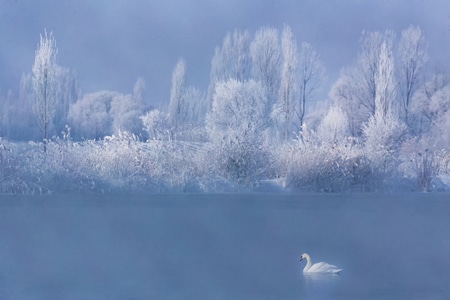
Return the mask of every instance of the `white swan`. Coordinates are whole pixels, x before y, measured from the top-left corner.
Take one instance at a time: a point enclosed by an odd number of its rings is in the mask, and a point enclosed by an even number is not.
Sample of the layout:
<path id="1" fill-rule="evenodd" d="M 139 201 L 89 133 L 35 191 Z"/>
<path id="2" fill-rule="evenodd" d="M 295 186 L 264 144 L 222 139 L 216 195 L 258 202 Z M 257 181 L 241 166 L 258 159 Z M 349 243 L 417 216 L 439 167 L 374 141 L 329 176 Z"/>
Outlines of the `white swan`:
<path id="1" fill-rule="evenodd" d="M 306 253 L 305 253 L 301 255 L 300 261 L 302 261 L 306 259 L 307 263 L 303 270 L 304 273 L 329 273 L 336 274 L 342 271 L 342 269 L 340 269 L 334 265 L 329 264 L 324 262 L 321 262 L 313 264 L 312 263 L 310 256 Z"/>

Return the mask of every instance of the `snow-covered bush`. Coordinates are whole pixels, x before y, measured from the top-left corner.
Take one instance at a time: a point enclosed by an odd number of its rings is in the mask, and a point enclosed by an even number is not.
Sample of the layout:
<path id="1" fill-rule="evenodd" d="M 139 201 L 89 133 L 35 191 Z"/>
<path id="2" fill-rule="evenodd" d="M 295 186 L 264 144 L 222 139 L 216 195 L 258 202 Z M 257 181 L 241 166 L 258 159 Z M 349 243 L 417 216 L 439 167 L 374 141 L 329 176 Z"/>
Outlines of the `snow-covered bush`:
<path id="1" fill-rule="evenodd" d="M 345 143 L 347 138 L 350 136 L 350 129 L 347 115 L 342 111 L 340 107 L 336 106 L 332 106 L 322 120 L 319 125 L 317 129 L 317 139 L 322 142 L 332 145 L 338 144 Z"/>
<path id="2" fill-rule="evenodd" d="M 424 136 L 420 138 L 416 137 L 411 138 L 404 142 L 401 149 L 401 162 L 399 169 L 406 178 L 410 178 L 416 182 L 416 188 L 421 191 L 429 191 L 441 188 L 441 183 L 439 179 L 440 175 L 448 175 L 449 171 L 448 167 L 449 159 L 448 151 L 444 149 L 437 147 L 436 143 L 429 137 Z"/>
<path id="3" fill-rule="evenodd" d="M 88 157 L 91 162 L 93 170 L 98 177 L 106 180 L 113 189 L 124 190 L 132 190 L 142 185 L 144 174 L 142 167 L 142 157 L 139 146 L 140 144 L 136 136 L 125 132 L 119 132 L 118 135 L 109 136 L 104 138 L 102 142 L 92 147 Z"/>
<path id="4" fill-rule="evenodd" d="M 334 192 L 355 190 L 356 191 L 365 191 L 377 189 L 377 181 L 370 166 L 370 161 L 364 152 L 364 148 L 357 138 L 351 137 L 349 123 L 346 113 L 336 106 L 332 106 L 318 125 L 316 130 L 310 129 L 304 123 L 301 133 L 294 142 L 288 143 L 278 149 L 277 158 L 277 170 L 285 170 L 285 172 L 279 172 L 280 176 L 285 177 L 286 185 L 300 190 Z"/>
<path id="5" fill-rule="evenodd" d="M 326 143 L 322 143 L 314 131 L 309 130 L 304 127 L 302 131 L 302 136 L 297 139 L 294 143 L 282 147 L 277 157 L 282 163 L 286 172 L 285 174 L 286 186 L 302 190 L 311 191 L 337 192 L 342 191 L 355 190 L 362 191 L 371 189 L 371 171 L 367 160 L 364 156 L 361 147 L 355 143 L 354 139 L 348 137 L 336 144 Z"/>
<path id="6" fill-rule="evenodd" d="M 117 134 L 121 132 L 129 132 L 133 134 L 139 135 L 142 131 L 142 127 L 139 118 L 143 113 L 144 108 L 142 103 L 138 102 L 131 94 L 125 95 L 117 94 L 112 100 L 111 104 L 110 115 L 112 119 L 112 133 Z"/>
<path id="7" fill-rule="evenodd" d="M 111 129 L 111 125 L 113 121 L 110 113 L 112 100 L 119 94 L 115 92 L 104 91 L 94 93 L 85 95 L 70 107 L 68 116 L 68 120 L 73 130 L 73 132 L 76 138 L 93 139 L 100 139 L 105 136 L 112 134 Z"/>
<path id="8" fill-rule="evenodd" d="M 1 139 L 0 140 L 0 194 L 9 194 L 26 193 L 29 189 L 25 181 L 21 178 L 20 169 L 20 161 L 13 151 L 10 147 L 9 143 Z"/>
<path id="9" fill-rule="evenodd" d="M 145 142 L 140 141 L 135 135 L 120 131 L 118 135 L 109 136 L 99 141 L 90 141 L 70 143 L 66 145 L 61 141 L 53 143 L 55 152 L 52 160 L 55 164 L 52 171 L 65 181 L 67 180 L 77 182 L 81 188 L 77 191 L 103 193 L 115 191 L 124 192 L 198 191 L 198 181 L 202 176 L 202 171 L 198 167 L 198 162 L 200 147 L 196 144 L 167 140 L 149 140 Z M 71 170 L 71 174 L 64 173 L 67 170 Z M 58 156 L 58 151 L 65 157 Z M 72 186 L 72 190 L 76 190 L 76 186 Z"/>
<path id="10" fill-rule="evenodd" d="M 143 131 L 139 116 L 143 114 L 144 106 L 142 102 L 134 96 L 130 95 L 124 95 L 116 92 L 108 91 L 101 91 L 95 93 L 87 94 L 71 106 L 69 111 L 68 118 L 69 123 L 73 129 L 73 134 L 76 139 L 94 139 L 99 140 L 108 135 L 117 134 L 121 131 L 126 131 L 135 134 L 139 134 Z"/>
<path id="11" fill-rule="evenodd" d="M 63 138 L 58 138 L 48 141 L 46 154 L 41 151 L 42 143 L 20 144 L 1 142 L 0 153 L 0 193 L 15 194 L 44 194 L 53 192 L 62 193 L 110 193 L 114 192 L 131 193 L 147 192 L 156 193 L 168 191 L 190 192 L 212 191 L 208 184 L 214 181 L 215 175 L 209 171 L 206 159 L 206 155 L 201 144 L 167 140 L 150 140 L 146 142 L 142 142 L 134 135 L 121 131 L 118 135 L 109 136 L 97 141 L 91 140 L 77 142 L 71 141 L 69 135 L 65 134 Z"/>
<path id="12" fill-rule="evenodd" d="M 168 138 L 168 121 L 167 116 L 158 109 L 154 109 L 139 117 L 140 118 L 144 127 L 143 128 L 147 134 L 147 138 L 154 140 L 162 140 Z"/>
<path id="13" fill-rule="evenodd" d="M 39 194 L 47 194 L 51 192 L 47 185 L 47 181 L 41 176 L 41 165 L 46 155 L 42 150 L 42 143 L 16 143 L 8 142 L 4 140 L 0 140 L 0 193 L 13 194 L 28 194 L 32 195 Z"/>
<path id="14" fill-rule="evenodd" d="M 378 173 L 383 177 L 391 177 L 398 167 L 398 151 L 402 141 L 406 132 L 406 126 L 396 117 L 391 112 L 384 115 L 377 113 L 363 126 L 363 133 L 365 140 L 365 155 L 369 160 L 374 173 Z"/>
<path id="15" fill-rule="evenodd" d="M 265 170 L 269 164 L 268 152 L 263 148 L 263 132 L 266 125 L 263 117 L 265 112 L 265 94 L 263 88 L 260 83 L 253 80 L 242 82 L 235 80 L 226 81 L 218 83 L 215 89 L 212 107 L 207 119 L 207 125 L 210 142 L 209 149 L 211 164 L 216 171 L 226 178 L 245 184 L 252 185 L 255 181 Z"/>
<path id="16" fill-rule="evenodd" d="M 230 134 L 222 137 L 222 139 L 212 137 L 213 142 L 209 146 L 209 157 L 213 159 L 214 170 L 218 172 L 218 174 L 226 178 L 237 182 L 237 183 L 251 186 L 256 184 L 257 179 L 267 172 L 270 166 L 271 160 L 269 153 L 263 148 L 261 142 L 257 143 L 254 143 L 246 137 L 246 133 L 238 132 L 234 132 L 235 134 L 230 133 Z"/>

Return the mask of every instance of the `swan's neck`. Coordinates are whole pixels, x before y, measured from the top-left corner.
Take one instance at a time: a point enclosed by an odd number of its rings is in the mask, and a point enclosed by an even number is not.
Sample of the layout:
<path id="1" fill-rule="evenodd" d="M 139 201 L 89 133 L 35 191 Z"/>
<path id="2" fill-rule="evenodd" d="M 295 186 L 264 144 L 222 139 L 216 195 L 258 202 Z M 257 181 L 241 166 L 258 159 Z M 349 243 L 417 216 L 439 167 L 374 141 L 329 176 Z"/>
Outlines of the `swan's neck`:
<path id="1" fill-rule="evenodd" d="M 312 264 L 312 263 L 311 259 L 309 255 L 305 255 L 306 261 L 307 261 L 306 265 L 303 270 L 303 271 L 307 271 L 311 268 Z"/>

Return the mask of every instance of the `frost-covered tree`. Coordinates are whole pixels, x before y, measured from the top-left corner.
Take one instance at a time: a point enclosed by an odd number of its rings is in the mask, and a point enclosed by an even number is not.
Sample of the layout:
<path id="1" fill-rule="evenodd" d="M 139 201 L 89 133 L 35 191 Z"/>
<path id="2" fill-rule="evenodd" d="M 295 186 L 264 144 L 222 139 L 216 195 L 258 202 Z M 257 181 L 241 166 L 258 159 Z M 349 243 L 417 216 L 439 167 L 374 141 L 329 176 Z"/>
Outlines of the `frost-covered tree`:
<path id="1" fill-rule="evenodd" d="M 264 111 L 265 95 L 264 90 L 260 83 L 253 80 L 242 82 L 231 78 L 230 80 L 218 83 L 216 87 L 211 110 L 208 115 L 207 120 L 207 124 L 208 132 L 211 143 L 211 158 L 216 169 L 220 173 L 229 178 L 245 184 L 251 184 L 267 165 L 267 159 L 265 151 L 262 144 L 262 133 L 265 128 L 265 124 L 263 120 Z"/>
<path id="2" fill-rule="evenodd" d="M 186 80 L 186 64 L 184 60 L 180 58 L 177 63 L 173 71 L 172 76 L 172 86 L 170 96 L 169 106 L 168 110 L 169 120 L 170 124 L 175 132 L 179 129 L 181 121 L 181 116 L 184 104 L 185 106 L 184 100 Z"/>
<path id="3" fill-rule="evenodd" d="M 34 107 L 35 99 L 33 93 L 33 77 L 31 73 L 26 73 L 28 74 L 23 74 L 20 81 L 19 92 L 17 101 L 16 116 L 15 118 L 17 122 L 15 126 L 16 132 L 9 138 L 17 140 L 32 140 L 39 139 L 41 135 L 40 128 L 36 124 L 36 120 L 34 111 Z"/>
<path id="4" fill-rule="evenodd" d="M 214 100 L 211 111 L 208 117 L 208 124 L 211 125 L 212 133 L 223 132 L 230 130 L 241 129 L 250 130 L 252 134 L 259 135 L 263 129 L 264 123 L 262 117 L 264 110 L 264 89 L 260 83 L 254 80 L 242 82 L 231 78 L 230 80 L 218 83 L 216 89 Z"/>
<path id="5" fill-rule="evenodd" d="M 113 134 L 117 134 L 125 132 L 131 134 L 140 135 L 142 132 L 142 124 L 139 118 L 144 112 L 146 108 L 144 100 L 145 90 L 145 81 L 140 77 L 136 82 L 133 89 L 133 94 L 128 94 L 124 95 L 117 92 L 113 97 L 110 106 L 109 114 L 111 119 L 111 123 L 112 127 L 111 130 Z"/>
<path id="6" fill-rule="evenodd" d="M 252 63 L 252 78 L 261 82 L 266 92 L 267 97 L 266 110 L 266 114 L 268 118 L 276 100 L 278 95 L 280 80 L 280 73 L 281 51 L 279 41 L 279 35 L 278 30 L 270 27 L 263 27 L 257 31 L 253 40 L 250 46 L 250 51 Z"/>
<path id="7" fill-rule="evenodd" d="M 406 177 L 412 178 L 417 180 L 417 186 L 420 190 L 427 191 L 433 189 L 433 185 L 437 182 L 434 180 L 441 175 L 450 173 L 450 159 L 448 150 L 450 147 L 450 86 L 448 76 L 441 74 L 436 74 L 415 93 L 410 112 L 410 117 L 418 121 L 413 128 L 417 135 L 413 136 L 402 145 L 402 149 L 401 157 L 402 161 L 401 170 Z"/>
<path id="8" fill-rule="evenodd" d="M 139 135 L 142 130 L 142 126 L 139 117 L 143 114 L 144 110 L 142 104 L 135 99 L 131 94 L 124 95 L 120 94 L 116 94 L 113 98 L 111 104 L 110 112 L 109 113 L 112 120 L 112 131 L 114 134 L 118 134 L 121 132 L 126 132 Z"/>
<path id="9" fill-rule="evenodd" d="M 40 139 L 41 137 L 41 133 L 40 129 L 36 124 L 36 118 L 33 109 L 35 101 L 32 88 L 32 73 L 23 74 L 20 81 L 18 94 L 12 90 L 8 90 L 5 95 L 0 94 L 0 136 L 13 140 L 19 140 L 26 141 Z"/>
<path id="10" fill-rule="evenodd" d="M 211 62 L 210 84 L 208 90 L 207 101 L 211 103 L 215 88 L 217 83 L 223 81 L 233 79 L 241 81 L 249 80 L 251 72 L 250 41 L 250 35 L 248 31 L 241 31 L 236 29 L 233 33 L 229 32 L 224 38 L 221 47 L 216 47 L 215 54 Z"/>
<path id="11" fill-rule="evenodd" d="M 363 33 L 363 36 L 361 44 L 361 51 L 358 60 L 357 69 L 361 71 L 360 75 L 362 82 L 362 90 L 359 94 L 359 102 L 366 107 L 369 116 L 374 115 L 376 108 L 375 99 L 377 95 L 377 78 L 380 74 L 380 68 L 379 66 L 381 61 L 380 56 L 382 51 L 385 51 L 385 55 L 390 54 L 392 50 L 393 41 L 395 36 L 394 32 L 388 30 L 383 34 L 379 32 L 375 32 Z"/>
<path id="12" fill-rule="evenodd" d="M 40 35 L 40 40 L 35 55 L 35 60 L 32 68 L 33 76 L 33 92 L 35 100 L 34 109 L 37 118 L 38 124 L 42 132 L 44 144 L 44 151 L 46 151 L 46 145 L 49 128 L 52 124 L 54 118 L 57 105 L 60 85 L 58 72 L 59 68 L 56 62 L 57 51 L 56 42 L 51 31 L 49 35 L 45 30 L 44 35 Z"/>
<path id="13" fill-rule="evenodd" d="M 11 136 L 12 130 L 13 132 L 14 122 L 14 106 L 13 108 L 14 100 L 14 96 L 12 90 L 9 90 L 6 96 L 3 99 L 3 95 L 0 95 L 0 136 L 5 137 Z"/>
<path id="14" fill-rule="evenodd" d="M 67 124 L 67 119 L 70 107 L 81 95 L 81 90 L 78 83 L 75 73 L 68 68 L 63 67 L 59 67 L 60 87 L 60 100 L 57 104 L 55 114 L 54 125 L 56 130 L 56 134 L 60 134 L 64 130 Z"/>
<path id="15" fill-rule="evenodd" d="M 404 122 L 409 125 L 409 118 L 411 103 L 415 93 L 419 87 L 421 78 L 420 77 L 421 73 L 425 66 L 428 60 L 427 50 L 428 46 L 425 40 L 423 30 L 417 26 L 411 26 L 402 31 L 401 38 L 398 47 L 398 51 L 397 55 L 398 59 L 398 78 L 401 97 L 401 106 Z"/>
<path id="16" fill-rule="evenodd" d="M 299 95 L 298 74 L 298 60 L 299 62 L 297 44 L 290 27 L 286 25 L 283 29 L 281 41 L 282 56 L 281 79 L 278 100 L 274 107 L 272 114 L 275 123 L 281 140 L 287 140 L 293 128 L 293 124 L 296 108 L 296 103 Z"/>
<path id="17" fill-rule="evenodd" d="M 370 161 L 371 165 L 375 172 L 378 172 L 384 175 L 388 175 L 396 170 L 398 162 L 398 151 L 401 145 L 403 136 L 405 135 L 406 126 L 398 117 L 388 110 L 386 114 L 381 109 L 377 109 L 374 115 L 370 117 L 367 123 L 363 127 L 363 133 L 365 141 L 365 151 L 366 155 Z"/>
<path id="18" fill-rule="evenodd" d="M 421 87 L 415 94 L 411 107 L 411 118 L 414 118 L 414 122 L 410 122 L 410 127 L 418 134 L 422 134 L 428 132 L 435 122 L 439 114 L 436 109 L 435 105 L 431 105 L 432 100 L 437 94 L 441 94 L 450 84 L 450 78 L 448 75 L 440 73 L 436 73 L 427 81 Z"/>
<path id="19" fill-rule="evenodd" d="M 349 127 L 347 115 L 343 112 L 341 108 L 337 106 L 332 106 L 322 120 L 317 129 L 317 139 L 322 142 L 331 145 L 339 144 L 345 142 L 346 138 L 349 137 Z"/>
<path id="20" fill-rule="evenodd" d="M 203 125 L 204 118 L 206 111 L 206 105 L 203 94 L 197 88 L 186 85 L 186 64 L 183 59 L 180 59 L 174 69 L 172 76 L 172 85 L 168 113 L 168 119 L 172 134 L 172 138 L 187 140 L 193 139 L 193 131 L 197 130 L 199 125 Z"/>
<path id="21" fill-rule="evenodd" d="M 251 67 L 251 63 L 249 50 L 250 40 L 250 36 L 248 31 L 242 31 L 236 30 L 232 34 L 228 33 L 223 42 L 222 50 L 224 61 L 221 62 L 224 64 L 228 64 L 228 77 L 243 81 L 250 77 Z"/>
<path id="22" fill-rule="evenodd" d="M 112 131 L 111 129 L 113 121 L 112 117 L 110 114 L 111 104 L 114 99 L 120 95 L 116 92 L 106 91 L 102 91 L 85 95 L 70 107 L 68 116 L 69 124 L 73 130 L 72 131 L 76 138 L 91 139 L 100 139 L 107 135 L 111 135 Z"/>
<path id="23" fill-rule="evenodd" d="M 394 115 L 398 115 L 398 107 L 396 102 L 395 104 L 396 96 L 396 89 L 394 73 L 394 58 L 392 52 L 392 45 L 390 40 L 386 40 L 380 45 L 379 59 L 376 73 L 374 77 L 375 91 L 375 112 L 378 112 L 382 117 L 390 113 Z"/>
<path id="24" fill-rule="evenodd" d="M 376 77 L 378 73 L 379 55 L 380 49 L 383 42 L 385 40 L 383 36 L 380 32 L 376 32 L 368 33 L 364 32 L 361 43 L 361 50 L 357 62 L 357 66 L 353 70 L 357 72 L 352 79 L 361 78 L 355 84 L 354 91 L 356 99 L 363 108 L 365 108 L 367 117 L 375 113 L 376 81 L 375 77 Z"/>
<path id="25" fill-rule="evenodd" d="M 167 116 L 163 113 L 157 109 L 154 109 L 139 117 L 141 120 L 149 139 L 154 140 L 162 140 L 167 137 L 166 133 L 168 129 Z"/>
<path id="26" fill-rule="evenodd" d="M 144 78 L 140 77 L 141 78 L 138 78 L 133 88 L 133 98 L 135 102 L 138 106 L 145 107 L 146 105 L 146 84 Z"/>
<path id="27" fill-rule="evenodd" d="M 315 92 L 319 89 L 324 77 L 325 70 L 323 65 L 318 54 L 314 48 L 308 43 L 302 43 L 299 58 L 299 72 L 300 70 L 299 79 L 300 95 L 300 99 L 296 114 L 298 118 L 299 124 L 300 129 L 303 124 L 306 111 L 306 104 L 312 100 Z"/>
<path id="28" fill-rule="evenodd" d="M 87 94 L 85 95 L 70 107 L 68 118 L 69 124 L 72 128 L 72 131 L 75 138 L 92 139 L 100 139 L 108 135 L 124 133 L 139 135 L 143 132 L 142 123 L 139 118 L 144 112 L 146 108 L 144 100 L 145 83 L 142 79 L 138 79 L 134 87 L 133 94 L 123 94 L 111 91 L 103 91 Z"/>
<path id="29" fill-rule="evenodd" d="M 416 180 L 417 188 L 422 191 L 429 191 L 433 189 L 433 182 L 439 174 L 440 169 L 439 166 L 439 157 L 442 152 L 435 148 L 434 137 L 426 136 L 419 137 L 415 136 L 410 138 L 402 144 L 400 156 L 401 162 L 399 169 L 406 178 L 414 179 Z"/>
<path id="30" fill-rule="evenodd" d="M 427 107 L 428 114 L 432 116 L 432 121 L 430 131 L 431 136 L 433 136 L 436 144 L 440 146 L 440 148 L 445 149 L 450 147 L 450 85 L 448 85 L 443 88 L 435 92 L 431 97 Z"/>
<path id="31" fill-rule="evenodd" d="M 206 107 L 205 98 L 203 93 L 198 89 L 194 87 L 190 86 L 186 89 L 183 99 L 184 99 L 184 104 L 181 111 L 181 121 L 183 125 L 184 129 L 188 129 L 192 127 L 197 127 L 203 125 L 205 119 Z"/>
<path id="32" fill-rule="evenodd" d="M 360 136 L 363 124 L 368 121 L 369 118 L 375 114 L 375 101 L 377 93 L 377 77 L 379 74 L 380 53 L 384 43 L 387 48 L 387 52 L 391 53 L 394 38 L 395 34 L 391 31 L 387 31 L 383 34 L 379 32 L 363 32 L 359 54 L 355 66 L 345 69 L 338 80 L 334 84 L 331 89 L 330 96 L 334 102 L 338 104 L 347 114 L 349 119 L 352 135 L 356 136 Z"/>
<path id="33" fill-rule="evenodd" d="M 365 147 L 368 157 L 376 168 L 383 173 L 390 172 L 396 168 L 395 161 L 395 155 L 400 147 L 406 127 L 404 123 L 400 120 L 395 101 L 396 97 L 395 92 L 394 63 L 391 40 L 384 40 L 380 47 L 379 56 L 379 61 L 377 67 L 377 72 L 374 77 L 375 91 L 375 112 L 363 126 L 363 132 L 365 140 Z"/>

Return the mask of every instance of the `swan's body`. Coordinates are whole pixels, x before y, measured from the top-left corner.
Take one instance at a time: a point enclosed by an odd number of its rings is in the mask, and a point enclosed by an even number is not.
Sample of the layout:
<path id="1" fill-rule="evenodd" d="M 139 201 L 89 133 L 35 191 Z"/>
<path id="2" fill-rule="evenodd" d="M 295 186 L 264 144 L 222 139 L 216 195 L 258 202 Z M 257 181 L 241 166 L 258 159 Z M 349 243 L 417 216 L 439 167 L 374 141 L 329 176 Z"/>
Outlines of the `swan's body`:
<path id="1" fill-rule="evenodd" d="M 340 269 L 334 265 L 329 264 L 324 262 L 320 262 L 313 264 L 312 263 L 310 256 L 306 253 L 305 253 L 301 255 L 300 261 L 306 260 L 308 262 L 307 263 L 303 270 L 304 273 L 329 273 L 336 274 L 342 271 L 342 269 Z"/>

